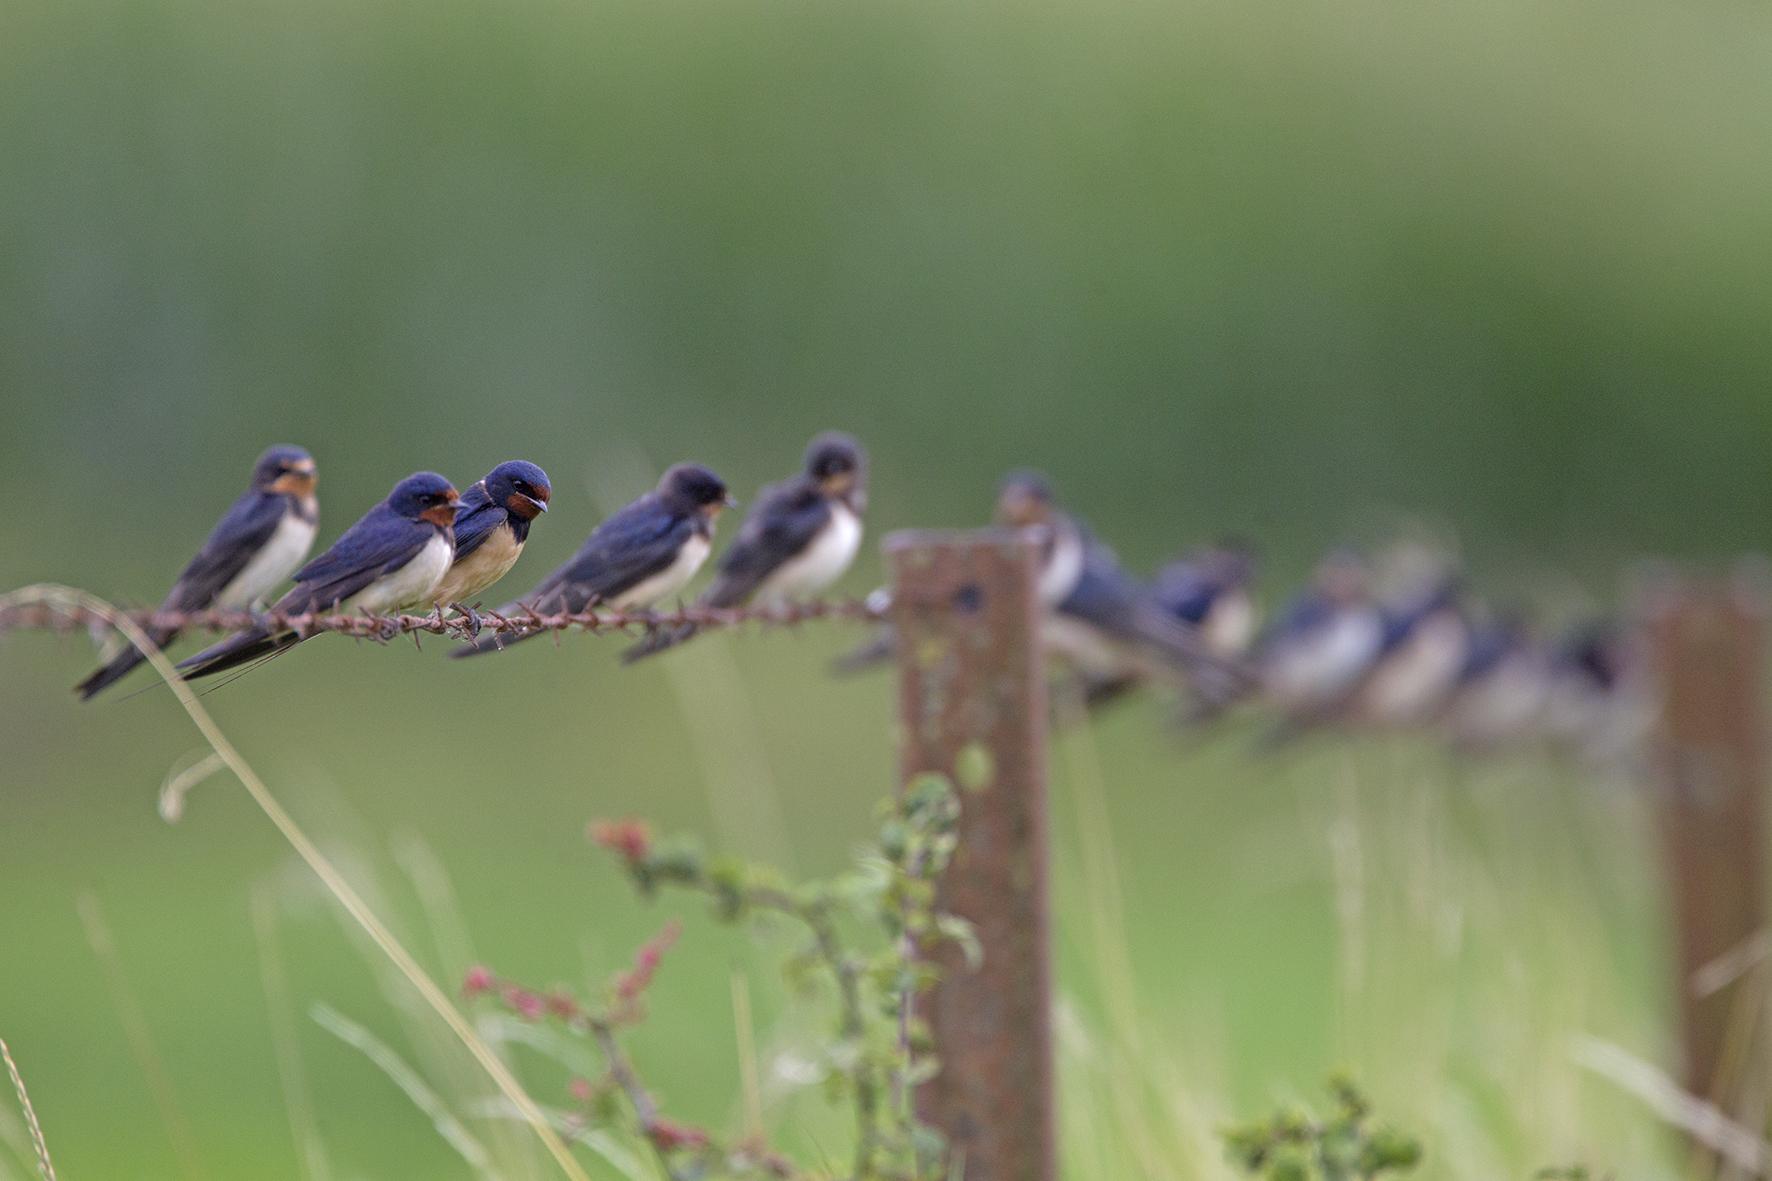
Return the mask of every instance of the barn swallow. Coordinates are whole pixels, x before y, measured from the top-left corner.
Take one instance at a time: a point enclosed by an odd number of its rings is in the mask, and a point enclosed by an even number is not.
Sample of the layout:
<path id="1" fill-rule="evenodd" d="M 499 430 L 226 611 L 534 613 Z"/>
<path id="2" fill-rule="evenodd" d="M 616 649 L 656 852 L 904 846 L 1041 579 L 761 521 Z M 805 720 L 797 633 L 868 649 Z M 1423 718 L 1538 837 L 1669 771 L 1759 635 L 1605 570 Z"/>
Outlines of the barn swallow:
<path id="1" fill-rule="evenodd" d="M 1640 656 L 1626 631 L 1612 620 L 1591 620 L 1575 627 L 1556 646 L 1551 654 L 1550 685 L 1544 720 L 1547 736 L 1560 746 L 1594 765 L 1616 766 L 1636 759 L 1653 720 L 1653 709 L 1646 690 Z"/>
<path id="2" fill-rule="evenodd" d="M 1530 735 L 1542 721 L 1551 685 L 1550 662 L 1520 615 L 1506 612 L 1498 618 L 1473 626 L 1454 692 L 1446 711 L 1446 722 L 1454 745 L 1466 751 L 1490 750 Z"/>
<path id="3" fill-rule="evenodd" d="M 805 452 L 801 474 L 763 489 L 733 543 L 719 561 L 714 583 L 698 598 L 699 607 L 728 608 L 752 603 L 771 604 L 818 594 L 846 573 L 859 548 L 866 501 L 866 458 L 859 444 L 848 435 L 829 431 L 814 438 Z M 689 624 L 656 632 L 623 654 L 628 663 L 684 642 L 696 633 L 695 625 Z"/>
<path id="4" fill-rule="evenodd" d="M 437 606 L 470 605 L 475 598 L 505 575 L 520 556 L 533 521 L 550 506 L 551 486 L 545 473 L 536 465 L 522 461 L 503 462 L 463 493 L 454 518 L 455 549 L 453 563 L 431 596 Z"/>
<path id="5" fill-rule="evenodd" d="M 1373 664 L 1385 641 L 1385 619 L 1372 595 L 1366 559 L 1350 550 L 1337 550 L 1324 559 L 1313 574 L 1312 581 L 1257 638 L 1253 650 L 1263 689 L 1276 705 L 1288 714 L 1303 715 L 1317 712 L 1344 698 Z"/>
<path id="6" fill-rule="evenodd" d="M 161 612 L 188 612 L 214 608 L 230 610 L 246 609 L 258 604 L 304 561 L 312 546 L 317 527 L 316 472 L 314 461 L 306 451 L 294 446 L 272 446 L 257 459 L 249 489 L 231 505 L 160 604 Z M 75 687 L 82 700 L 88 700 L 147 659 L 132 645 Z M 165 648 L 179 635 L 177 628 L 157 628 L 148 633 L 158 647 Z"/>
<path id="7" fill-rule="evenodd" d="M 1453 693 L 1470 648 L 1469 626 L 1462 608 L 1462 581 L 1456 573 L 1439 575 L 1382 610 L 1383 624 L 1380 645 L 1348 706 L 1355 720 L 1387 726 L 1418 724 L 1433 719 Z"/>
<path id="8" fill-rule="evenodd" d="M 645 609 L 682 589 L 709 555 L 716 520 L 722 511 L 734 503 L 721 479 L 706 467 L 683 462 L 666 471 L 657 486 L 597 526 L 577 553 L 518 601 L 499 607 L 499 614 L 516 617 L 531 611 L 542 613 L 580 612 L 595 605 L 621 610 Z M 488 634 L 451 653 L 457 658 L 503 648 L 539 632 Z"/>
<path id="9" fill-rule="evenodd" d="M 1040 530 L 1043 536 L 1037 593 L 1046 611 L 1041 637 L 1047 649 L 1067 663 L 1083 678 L 1087 696 L 1101 699 L 1154 672 L 1182 672 L 1203 680 L 1232 679 L 1236 670 L 1211 652 L 1206 642 L 1193 628 L 1165 610 L 1152 591 L 1125 572 L 1114 552 L 1056 504 L 1047 480 L 1037 473 L 1017 472 L 1006 478 L 1000 488 L 996 516 L 999 525 Z"/>
<path id="10" fill-rule="evenodd" d="M 286 615 L 353 610 L 381 614 L 432 603 L 433 592 L 448 570 L 454 555 L 453 523 L 460 497 L 448 480 L 433 472 L 418 472 L 398 482 L 387 497 L 342 534 L 330 548 L 295 574 L 295 586 L 276 602 L 273 611 Z M 208 676 L 293 647 L 303 638 L 294 631 L 275 632 L 262 625 L 244 630 L 179 664 L 187 679 Z"/>
<path id="11" fill-rule="evenodd" d="M 1153 586 L 1158 601 L 1174 616 L 1196 629 L 1213 651 L 1223 657 L 1238 657 L 1247 649 L 1255 634 L 1257 615 L 1251 592 L 1257 565 L 1254 550 L 1239 542 L 1228 542 L 1189 553 L 1167 564 L 1158 573 Z"/>

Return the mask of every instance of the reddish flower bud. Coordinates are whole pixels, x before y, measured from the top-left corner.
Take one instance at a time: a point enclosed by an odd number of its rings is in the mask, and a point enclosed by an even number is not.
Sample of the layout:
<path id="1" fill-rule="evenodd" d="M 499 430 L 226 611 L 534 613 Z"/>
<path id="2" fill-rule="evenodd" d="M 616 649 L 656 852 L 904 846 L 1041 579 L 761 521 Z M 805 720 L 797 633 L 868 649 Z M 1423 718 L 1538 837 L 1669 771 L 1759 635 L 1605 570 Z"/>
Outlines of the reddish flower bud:
<path id="1" fill-rule="evenodd" d="M 698 1150 L 708 1146 L 711 1137 L 704 1130 L 659 1117 L 646 1127 L 646 1133 L 654 1145 L 662 1151 L 687 1150 Z"/>
<path id="2" fill-rule="evenodd" d="M 546 1005 L 540 996 L 530 990 L 513 985 L 506 987 L 502 995 L 503 1001 L 516 1015 L 525 1020 L 534 1021 L 539 1020 L 546 1014 Z"/>
<path id="3" fill-rule="evenodd" d="M 630 864 L 638 863 L 648 855 L 652 846 L 652 836 L 649 826 L 642 820 L 630 818 L 616 821 L 603 820 L 594 822 L 589 826 L 588 835 L 593 842 L 621 856 Z"/>
<path id="4" fill-rule="evenodd" d="M 615 981 L 615 993 L 621 1001 L 630 1002 L 637 1000 L 650 985 L 661 963 L 665 952 L 673 946 L 681 934 L 681 924 L 674 920 L 637 951 L 633 967 Z"/>
<path id="5" fill-rule="evenodd" d="M 492 991 L 496 984 L 496 979 L 490 969 L 480 965 L 475 965 L 466 972 L 462 986 L 463 995 L 471 1000 Z"/>

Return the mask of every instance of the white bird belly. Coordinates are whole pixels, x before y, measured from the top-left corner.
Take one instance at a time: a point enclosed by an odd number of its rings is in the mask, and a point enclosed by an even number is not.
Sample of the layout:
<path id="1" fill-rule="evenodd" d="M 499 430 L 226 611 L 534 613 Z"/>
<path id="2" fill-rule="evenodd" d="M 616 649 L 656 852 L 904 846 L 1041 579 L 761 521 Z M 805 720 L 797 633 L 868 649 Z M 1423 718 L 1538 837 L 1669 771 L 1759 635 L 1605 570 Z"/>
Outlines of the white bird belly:
<path id="1" fill-rule="evenodd" d="M 1226 592 L 1211 607 L 1202 623 L 1201 632 L 1209 648 L 1217 655 L 1231 657 L 1242 654 L 1253 640 L 1258 622 L 1254 606 L 1247 594 L 1240 591 Z"/>
<path id="2" fill-rule="evenodd" d="M 1073 528 L 1061 526 L 1056 529 L 1052 548 L 1039 575 L 1037 592 L 1042 603 L 1049 608 L 1055 608 L 1066 599 L 1075 588 L 1083 572 L 1084 560 L 1084 549 L 1081 539 Z"/>
<path id="3" fill-rule="evenodd" d="M 317 532 L 317 522 L 302 519 L 293 512 L 288 512 L 281 519 L 266 543 L 216 596 L 215 606 L 230 610 L 243 610 L 268 599 L 271 592 L 285 581 L 302 565 L 311 549 Z"/>
<path id="4" fill-rule="evenodd" d="M 1468 636 L 1460 619 L 1446 614 L 1423 622 L 1409 639 L 1375 671 L 1364 692 L 1364 712 L 1375 721 L 1397 724 L 1426 720 L 1451 688 L 1465 657 Z"/>
<path id="5" fill-rule="evenodd" d="M 1284 653 L 1271 663 L 1267 671 L 1268 690 L 1283 704 L 1296 707 L 1319 703 L 1348 689 L 1363 672 L 1382 642 L 1382 626 L 1375 611 L 1344 611 L 1314 635 L 1286 645 Z"/>
<path id="6" fill-rule="evenodd" d="M 707 538 L 697 535 L 687 540 L 670 566 L 615 596 L 611 605 L 622 610 L 649 608 L 661 600 L 675 594 L 685 586 L 705 562 L 711 549 L 711 543 Z"/>
<path id="7" fill-rule="evenodd" d="M 514 565 L 523 550 L 509 526 L 502 524 L 492 530 L 482 543 L 466 556 L 453 562 L 431 596 L 435 603 L 445 606 L 454 603 L 471 605 L 474 599 L 504 576 Z"/>
<path id="8" fill-rule="evenodd" d="M 858 552 L 863 532 L 859 518 L 846 505 L 832 504 L 832 519 L 819 532 L 803 552 L 783 563 L 764 580 L 755 598 L 765 603 L 814 595 L 828 588 L 846 572 Z"/>
<path id="9" fill-rule="evenodd" d="M 423 604 L 429 605 L 433 592 L 448 570 L 453 558 L 453 544 L 439 533 L 433 536 L 413 558 L 397 570 L 379 578 L 344 604 L 348 608 L 364 610 L 373 613 L 388 613 Z"/>

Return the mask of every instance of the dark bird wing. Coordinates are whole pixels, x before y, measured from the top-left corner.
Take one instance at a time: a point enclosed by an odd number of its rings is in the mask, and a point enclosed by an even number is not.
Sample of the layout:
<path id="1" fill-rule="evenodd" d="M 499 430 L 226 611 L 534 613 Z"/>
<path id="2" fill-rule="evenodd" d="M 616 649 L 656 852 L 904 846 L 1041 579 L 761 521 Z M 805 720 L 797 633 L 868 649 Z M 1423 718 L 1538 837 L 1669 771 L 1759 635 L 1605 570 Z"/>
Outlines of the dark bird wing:
<path id="1" fill-rule="evenodd" d="M 498 527 L 509 519 L 509 513 L 504 507 L 491 502 L 482 483 L 477 483 L 463 495 L 454 520 L 455 540 L 455 561 L 459 562 L 475 551 Z"/>
<path id="2" fill-rule="evenodd" d="M 532 608 L 541 613 L 578 612 L 598 603 L 611 601 L 670 567 L 696 529 L 691 518 L 671 512 L 651 493 L 602 522 L 592 533 L 577 553 L 527 594 L 499 608 L 499 615 L 520 615 Z M 536 634 L 489 633 L 451 653 L 457 658 L 499 649 Z"/>
<path id="3" fill-rule="evenodd" d="M 273 493 L 263 493 L 255 490 L 245 494 L 234 503 L 217 524 L 198 553 L 187 566 L 167 596 L 164 605 L 169 610 L 190 611 L 207 607 L 228 583 L 234 579 L 268 542 L 285 516 L 292 508 L 287 498 Z"/>
<path id="4" fill-rule="evenodd" d="M 1236 666 L 1211 652 L 1196 630 L 1168 612 L 1149 590 L 1127 575 L 1110 549 L 1087 538 L 1083 569 L 1073 589 L 1056 610 L 1089 624 L 1108 636 L 1130 644 L 1184 670 L 1237 682 L 1247 678 Z"/>
<path id="5" fill-rule="evenodd" d="M 801 477 L 765 488 L 731 546 L 719 561 L 716 578 L 700 601 L 708 607 L 729 607 L 744 604 L 773 572 L 805 550 L 831 521 L 831 506 L 815 484 Z"/>
<path id="6" fill-rule="evenodd" d="M 384 504 L 378 505 L 346 531 L 329 549 L 294 574 L 295 585 L 276 605 L 280 612 L 300 612 L 325 609 L 355 596 L 378 579 L 403 567 L 420 553 L 434 535 L 434 526 L 408 520 Z"/>
<path id="7" fill-rule="evenodd" d="M 231 505 L 165 597 L 160 609 L 173 612 L 200 611 L 212 605 L 215 598 L 246 566 L 268 542 L 291 506 L 286 497 L 250 489 Z M 121 679 L 147 658 L 132 645 L 74 687 L 84 701 Z M 157 647 L 165 647 L 178 636 L 178 629 L 162 628 L 149 632 Z"/>
<path id="8" fill-rule="evenodd" d="M 433 527 L 404 519 L 384 504 L 378 505 L 348 529 L 329 549 L 295 573 L 295 586 L 274 605 L 280 613 L 300 613 L 327 609 L 354 596 L 381 577 L 400 569 L 416 556 L 433 535 Z M 178 665 L 188 680 L 224 671 L 301 642 L 297 633 L 256 627 L 244 630 L 192 656 Z"/>

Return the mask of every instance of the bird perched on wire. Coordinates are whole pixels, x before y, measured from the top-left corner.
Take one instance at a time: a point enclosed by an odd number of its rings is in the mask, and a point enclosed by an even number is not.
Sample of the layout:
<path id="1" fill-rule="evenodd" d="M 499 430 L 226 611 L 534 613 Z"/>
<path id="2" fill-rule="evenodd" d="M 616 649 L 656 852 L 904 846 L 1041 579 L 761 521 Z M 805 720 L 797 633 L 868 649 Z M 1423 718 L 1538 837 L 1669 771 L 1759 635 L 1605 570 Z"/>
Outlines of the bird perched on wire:
<path id="1" fill-rule="evenodd" d="M 1551 687 L 1551 670 L 1548 656 L 1534 640 L 1531 631 L 1520 614 L 1507 613 L 1472 627 L 1464 660 L 1444 716 L 1452 741 L 1459 749 L 1472 752 L 1493 750 L 1531 736 L 1542 723 Z"/>
<path id="2" fill-rule="evenodd" d="M 1596 767 L 1623 768 L 1639 759 L 1654 717 L 1637 639 L 1616 621 L 1596 618 L 1577 625 L 1564 635 L 1552 651 L 1548 697 L 1543 717 L 1546 734 L 1557 746 Z"/>
<path id="3" fill-rule="evenodd" d="M 1353 720 L 1383 726 L 1417 725 L 1432 720 L 1444 707 L 1455 690 L 1470 647 L 1470 629 L 1462 607 L 1462 579 L 1455 573 L 1440 573 L 1383 609 L 1383 634 L 1378 650 L 1348 704 Z"/>
<path id="4" fill-rule="evenodd" d="M 316 466 L 310 454 L 299 447 L 279 445 L 267 449 L 255 463 L 250 488 L 231 505 L 160 604 L 161 612 L 189 612 L 207 609 L 244 610 L 259 604 L 300 566 L 312 548 L 317 527 Z M 147 658 L 132 645 L 74 687 L 85 701 L 126 675 Z M 158 648 L 168 646 L 179 634 L 177 627 L 152 628 L 149 634 Z"/>
<path id="5" fill-rule="evenodd" d="M 1307 718 L 1343 700 L 1370 668 L 1385 643 L 1384 618 L 1371 592 L 1369 570 L 1363 556 L 1346 549 L 1332 552 L 1318 566 L 1307 589 L 1295 597 L 1255 641 L 1253 653 L 1263 691 L 1278 708 L 1290 715 Z"/>
<path id="6" fill-rule="evenodd" d="M 548 510 L 552 489 L 546 473 L 535 464 L 522 461 L 504 461 L 463 493 L 454 518 L 455 549 L 452 564 L 431 597 L 438 607 L 460 606 L 472 616 L 472 600 L 504 576 L 519 558 L 534 520 Z"/>
<path id="7" fill-rule="evenodd" d="M 446 478 L 433 472 L 418 472 L 398 482 L 385 498 L 342 534 L 331 547 L 295 574 L 295 586 L 278 600 L 272 610 L 281 615 L 354 610 L 381 614 L 432 603 L 434 590 L 446 574 L 454 557 L 453 523 L 460 496 Z M 179 664 L 187 680 L 210 675 L 288 650 L 304 638 L 296 632 L 260 625 L 241 631 Z"/>
<path id="8" fill-rule="evenodd" d="M 735 503 L 722 480 L 708 468 L 685 462 L 667 470 L 655 487 L 598 525 L 576 554 L 519 600 L 498 608 L 500 615 L 576 613 L 597 605 L 622 610 L 646 609 L 681 590 L 707 560 L 718 515 Z M 455 657 L 470 656 L 498 649 L 540 633 L 531 631 L 519 633 L 502 632 L 484 635 L 451 653 Z"/>
<path id="9" fill-rule="evenodd" d="M 999 525 L 1038 530 L 1043 538 L 1037 592 L 1045 610 L 1041 639 L 1048 652 L 1072 667 L 1082 681 L 1086 701 L 1101 701 L 1152 675 L 1173 679 L 1177 673 L 1202 681 L 1234 681 L 1240 674 L 1233 664 L 1215 655 L 1202 635 L 1166 610 L 1152 591 L 1125 572 L 1114 552 L 1057 505 L 1046 477 L 1034 472 L 1015 472 L 1000 485 L 996 514 Z"/>
<path id="10" fill-rule="evenodd" d="M 1255 552 L 1240 542 L 1228 542 L 1188 553 L 1161 567 L 1154 581 L 1154 592 L 1159 602 L 1174 616 L 1196 629 L 1214 653 L 1227 658 L 1241 657 L 1255 636 L 1258 615 L 1251 593 L 1257 566 Z"/>
<path id="11" fill-rule="evenodd" d="M 860 547 L 866 503 L 866 457 L 858 441 L 845 434 L 830 431 L 813 438 L 804 455 L 802 471 L 796 476 L 763 489 L 732 544 L 719 560 L 714 581 L 696 602 L 701 607 L 718 608 L 777 603 L 822 593 L 848 570 Z M 680 644 L 697 632 L 693 623 L 657 631 L 624 653 L 624 662 L 632 662 Z"/>

